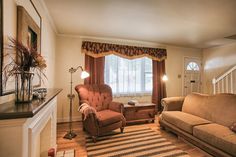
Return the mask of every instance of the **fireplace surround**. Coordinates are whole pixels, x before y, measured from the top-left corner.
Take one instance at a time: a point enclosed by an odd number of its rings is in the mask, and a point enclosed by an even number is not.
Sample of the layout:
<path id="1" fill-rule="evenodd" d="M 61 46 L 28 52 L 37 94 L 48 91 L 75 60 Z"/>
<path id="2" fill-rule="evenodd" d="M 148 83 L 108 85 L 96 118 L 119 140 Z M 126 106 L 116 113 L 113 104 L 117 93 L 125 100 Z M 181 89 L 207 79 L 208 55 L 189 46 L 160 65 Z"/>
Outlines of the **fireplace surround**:
<path id="1" fill-rule="evenodd" d="M 38 157 L 47 155 L 48 148 L 56 148 L 56 134 L 57 112 L 57 94 L 62 90 L 53 90 L 49 90 L 47 96 L 45 100 L 34 100 L 31 104 L 19 105 L 11 105 L 11 102 L 4 104 L 0 104 L 0 156 L 23 157 Z"/>

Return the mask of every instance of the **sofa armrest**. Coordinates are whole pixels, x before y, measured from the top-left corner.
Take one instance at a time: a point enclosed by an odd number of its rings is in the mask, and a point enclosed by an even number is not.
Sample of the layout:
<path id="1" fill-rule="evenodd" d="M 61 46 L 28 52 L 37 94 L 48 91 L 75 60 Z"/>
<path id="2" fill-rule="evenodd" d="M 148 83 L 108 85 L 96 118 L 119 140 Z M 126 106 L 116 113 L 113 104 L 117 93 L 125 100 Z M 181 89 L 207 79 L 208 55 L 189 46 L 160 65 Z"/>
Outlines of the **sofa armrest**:
<path id="1" fill-rule="evenodd" d="M 161 103 L 164 108 L 163 111 L 180 111 L 182 110 L 182 106 L 185 98 L 183 97 L 168 97 L 170 98 L 165 98 L 161 100 Z"/>
<path id="2" fill-rule="evenodd" d="M 118 113 L 123 113 L 124 106 L 123 103 L 117 102 L 111 102 L 109 105 L 109 109 L 113 111 L 120 112 Z"/>

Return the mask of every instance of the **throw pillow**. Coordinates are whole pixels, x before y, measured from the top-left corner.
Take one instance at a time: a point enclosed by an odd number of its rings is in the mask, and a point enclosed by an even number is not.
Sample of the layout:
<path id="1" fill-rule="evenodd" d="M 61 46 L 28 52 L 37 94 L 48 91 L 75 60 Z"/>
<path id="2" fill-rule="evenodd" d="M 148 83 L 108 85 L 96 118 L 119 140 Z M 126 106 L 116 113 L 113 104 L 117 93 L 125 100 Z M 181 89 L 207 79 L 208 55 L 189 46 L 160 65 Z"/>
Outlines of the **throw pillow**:
<path id="1" fill-rule="evenodd" d="M 230 127 L 231 130 L 236 133 L 236 122 L 234 122 Z"/>

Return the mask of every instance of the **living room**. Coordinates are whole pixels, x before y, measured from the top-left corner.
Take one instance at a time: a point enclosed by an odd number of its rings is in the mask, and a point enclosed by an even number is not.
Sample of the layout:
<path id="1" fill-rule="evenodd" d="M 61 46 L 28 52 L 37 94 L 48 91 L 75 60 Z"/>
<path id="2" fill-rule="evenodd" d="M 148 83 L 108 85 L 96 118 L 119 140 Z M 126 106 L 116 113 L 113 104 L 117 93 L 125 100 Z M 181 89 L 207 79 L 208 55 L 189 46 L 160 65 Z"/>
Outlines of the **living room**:
<path id="1" fill-rule="evenodd" d="M 236 111 L 235 85 L 236 75 L 236 19 L 235 12 L 236 0 L 186 0 L 114 1 L 76 0 L 72 1 L 62 0 L 1 0 L 1 61 L 0 132 L 0 156 L 27 157 L 56 155 L 65 156 L 69 154 L 73 156 L 186 156 L 236 156 Z M 37 50 L 41 55 L 36 55 L 41 62 L 33 65 L 37 72 L 34 72 L 32 87 L 27 102 L 21 102 L 26 97 L 18 94 L 18 81 L 15 69 L 8 71 L 12 66 L 11 58 L 18 66 L 17 57 L 13 55 L 21 50 Z M 102 110 L 96 107 L 103 105 L 102 96 L 107 101 L 122 104 L 121 122 L 107 130 L 98 126 L 98 130 L 105 133 L 93 135 L 94 122 L 90 122 L 87 126 L 82 107 L 86 104 L 93 106 L 87 108 L 88 112 L 94 112 L 102 117 L 111 113 L 100 114 Z M 216 124 L 213 136 L 200 133 L 198 126 Z M 166 147 L 159 147 L 161 139 L 166 140 Z M 91 85 L 88 89 L 76 85 Z M 182 111 L 191 115 L 184 115 L 176 111 Z M 158 136 L 155 140 L 148 139 L 152 136 Z M 218 136 L 226 137 L 223 139 L 213 139 Z M 126 138 L 135 136 L 129 141 L 121 137 Z M 199 95 L 190 94 L 193 92 L 202 93 Z M 102 91 L 109 94 L 103 96 Z M 192 122 L 184 122 L 185 118 Z M 91 83 L 98 85 L 93 88 Z M 110 87 L 103 87 L 105 83 Z M 202 119 L 193 119 L 197 116 Z M 101 83 L 103 88 L 98 87 Z"/>

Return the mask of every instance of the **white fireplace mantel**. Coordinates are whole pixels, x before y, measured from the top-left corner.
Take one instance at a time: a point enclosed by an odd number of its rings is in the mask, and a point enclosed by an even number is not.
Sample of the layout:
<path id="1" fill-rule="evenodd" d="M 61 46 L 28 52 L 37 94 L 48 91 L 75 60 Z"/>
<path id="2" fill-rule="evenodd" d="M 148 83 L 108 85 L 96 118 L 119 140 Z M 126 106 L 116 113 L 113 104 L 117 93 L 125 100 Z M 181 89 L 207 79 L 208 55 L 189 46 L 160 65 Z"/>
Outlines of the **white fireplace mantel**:
<path id="1" fill-rule="evenodd" d="M 25 104 L 23 107 L 18 104 L 13 104 L 16 105 L 12 107 L 10 103 L 4 104 L 0 104 L 0 156 L 11 157 L 35 157 L 46 156 L 49 148 L 56 148 L 56 139 L 57 107 L 57 94 L 62 90 L 58 90 L 53 89 L 48 91 L 48 94 L 45 100 L 35 101 L 30 104 Z M 16 109 L 11 109 L 13 107 L 18 108 Z"/>

